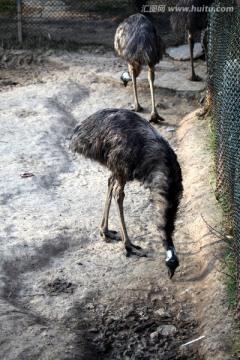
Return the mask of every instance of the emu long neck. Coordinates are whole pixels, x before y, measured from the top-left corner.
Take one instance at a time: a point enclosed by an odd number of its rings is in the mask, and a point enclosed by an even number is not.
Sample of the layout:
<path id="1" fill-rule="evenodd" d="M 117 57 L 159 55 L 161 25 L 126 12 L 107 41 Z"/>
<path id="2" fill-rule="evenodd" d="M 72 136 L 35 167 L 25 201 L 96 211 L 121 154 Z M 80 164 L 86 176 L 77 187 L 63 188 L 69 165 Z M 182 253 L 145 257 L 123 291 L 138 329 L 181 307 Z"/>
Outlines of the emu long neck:
<path id="1" fill-rule="evenodd" d="M 154 189 L 151 193 L 152 199 L 155 205 L 156 212 L 155 216 L 158 230 L 163 243 L 164 248 L 167 250 L 173 246 L 172 238 L 172 234 L 174 229 L 174 221 L 173 219 L 169 219 L 169 214 L 171 207 L 171 203 L 170 205 L 166 195 Z"/>
<path id="2" fill-rule="evenodd" d="M 155 215 L 158 229 L 163 242 L 163 245 L 166 250 L 168 250 L 174 247 L 172 239 L 172 235 L 174 230 L 174 224 L 179 203 L 178 196 L 176 196 L 177 192 L 175 191 L 175 187 L 171 179 L 168 174 L 159 173 L 154 176 L 150 184 L 150 190 L 152 199 L 155 205 L 156 212 Z"/>

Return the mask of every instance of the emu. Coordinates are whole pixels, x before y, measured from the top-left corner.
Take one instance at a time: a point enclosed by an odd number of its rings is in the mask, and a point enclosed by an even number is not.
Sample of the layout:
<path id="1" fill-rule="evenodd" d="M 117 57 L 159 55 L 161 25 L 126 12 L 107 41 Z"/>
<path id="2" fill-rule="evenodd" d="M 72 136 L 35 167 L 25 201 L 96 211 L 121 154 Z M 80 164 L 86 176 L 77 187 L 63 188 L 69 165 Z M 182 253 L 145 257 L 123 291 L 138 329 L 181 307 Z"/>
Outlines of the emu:
<path id="1" fill-rule="evenodd" d="M 158 113 L 155 106 L 154 89 L 154 67 L 162 58 L 162 52 L 163 52 L 161 39 L 157 34 L 156 28 L 148 18 L 141 14 L 134 14 L 122 22 L 118 27 L 115 34 L 114 46 L 117 53 L 128 62 L 129 73 L 123 73 L 121 78 L 125 86 L 132 79 L 133 83 L 134 99 L 134 111 L 139 112 L 143 110 L 138 101 L 136 78 L 139 76 L 143 65 L 148 65 L 148 79 L 150 87 L 151 95 L 152 108 L 150 121 L 154 122 L 165 121 Z"/>
<path id="2" fill-rule="evenodd" d="M 178 11 L 171 14 L 170 20 L 173 31 L 181 31 L 184 29 L 188 31 L 188 39 L 190 51 L 191 72 L 191 76 L 189 78 L 190 81 L 200 81 L 201 79 L 195 72 L 194 67 L 193 54 L 194 44 L 195 42 L 194 37 L 194 33 L 199 30 L 205 30 L 207 26 L 207 12 L 206 7 L 210 7 L 214 0 L 179 0 L 176 6 L 178 8 L 182 7 L 186 11 Z M 205 57 L 207 54 L 207 46 L 206 33 L 204 33 L 203 40 L 203 45 L 205 53 Z M 188 7 L 190 11 L 188 13 L 185 8 Z M 195 10 L 199 9 L 199 11 Z"/>
<path id="3" fill-rule="evenodd" d="M 151 197 L 156 206 L 155 212 L 159 234 L 167 254 L 166 263 L 169 275 L 171 279 L 179 263 L 172 237 L 174 229 L 174 224 L 180 200 L 183 191 L 181 169 L 174 152 L 167 141 L 153 128 L 149 122 L 132 111 L 124 109 L 105 109 L 94 113 L 77 126 L 71 138 L 70 147 L 72 151 L 83 155 L 87 158 L 94 160 L 105 166 L 112 172 L 108 180 L 108 189 L 104 212 L 100 228 L 100 234 L 107 243 L 113 239 L 123 241 L 127 256 L 134 254 L 140 256 L 146 256 L 141 247 L 134 245 L 129 238 L 124 218 L 123 202 L 124 198 L 124 187 L 127 181 L 138 180 L 145 188 L 150 189 Z M 108 230 L 108 220 L 112 196 L 115 198 L 121 231 L 121 238 L 116 231 Z"/>

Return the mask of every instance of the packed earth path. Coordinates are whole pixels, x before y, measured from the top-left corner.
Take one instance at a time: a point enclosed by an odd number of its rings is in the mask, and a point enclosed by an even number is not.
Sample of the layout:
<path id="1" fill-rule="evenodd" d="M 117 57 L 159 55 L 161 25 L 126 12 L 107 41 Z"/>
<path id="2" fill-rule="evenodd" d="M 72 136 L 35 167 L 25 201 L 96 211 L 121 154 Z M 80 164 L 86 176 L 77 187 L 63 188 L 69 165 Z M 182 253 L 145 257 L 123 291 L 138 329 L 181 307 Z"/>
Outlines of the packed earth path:
<path id="1" fill-rule="evenodd" d="M 166 137 L 177 154 L 183 173 L 184 194 L 180 205 L 174 237 L 174 242 L 181 263 L 172 280 L 168 278 L 164 252 L 154 219 L 149 193 L 136 182 L 128 183 L 125 189 L 124 207 L 128 232 L 132 241 L 146 250 L 147 258 L 127 257 L 122 243 L 104 243 L 100 236 L 99 229 L 107 188 L 108 170 L 101 166 L 82 157 L 73 155 L 68 149 L 70 137 L 76 124 L 94 112 L 104 108 L 130 108 L 133 100 L 132 86 L 124 87 L 119 80 L 127 65 L 112 52 L 99 48 L 90 48 L 73 52 L 62 51 L 36 52 L 10 50 L 1 54 L 0 93 L 1 209 L 0 276 L 0 322 L 1 332 L 0 358 L 10 360 L 32 359 L 51 360 L 75 359 L 138 360 L 202 359 L 217 360 L 229 358 L 235 333 L 224 287 L 224 277 L 221 271 L 221 255 L 224 249 L 222 214 L 214 195 L 214 179 L 212 155 L 210 149 L 209 120 L 198 116 L 200 109 L 199 101 L 203 95 L 204 83 L 192 84 L 186 80 L 189 73 L 189 62 L 183 63 L 166 58 L 156 67 L 156 101 L 158 110 L 166 122 L 152 125 Z M 144 108 L 143 116 L 148 119 L 150 115 L 151 101 L 146 72 L 144 69 L 138 83 L 139 102 Z M 110 217 L 111 229 L 120 230 L 114 205 Z M 200 60 L 196 64 L 197 73 L 206 79 L 206 65 Z"/>

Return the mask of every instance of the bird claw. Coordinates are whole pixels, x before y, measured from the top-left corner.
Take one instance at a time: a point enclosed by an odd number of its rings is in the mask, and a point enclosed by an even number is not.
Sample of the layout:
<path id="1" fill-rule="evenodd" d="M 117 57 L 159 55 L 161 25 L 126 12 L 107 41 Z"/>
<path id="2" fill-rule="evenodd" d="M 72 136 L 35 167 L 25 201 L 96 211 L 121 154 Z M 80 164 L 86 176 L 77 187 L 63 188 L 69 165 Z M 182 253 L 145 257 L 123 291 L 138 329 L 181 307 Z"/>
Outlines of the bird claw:
<path id="1" fill-rule="evenodd" d="M 145 109 L 139 104 L 137 106 L 133 106 L 132 109 L 132 111 L 137 112 L 141 112 Z"/>
<path id="2" fill-rule="evenodd" d="M 202 78 L 199 76 L 195 74 L 190 76 L 189 75 L 188 80 L 191 81 L 195 82 L 202 81 Z"/>
<path id="3" fill-rule="evenodd" d="M 140 257 L 147 257 L 147 255 L 145 254 L 140 246 L 137 246 L 131 243 L 130 245 L 125 246 L 126 252 L 126 257 L 128 257 L 132 255 L 136 255 Z"/>
<path id="4" fill-rule="evenodd" d="M 121 236 L 117 231 L 111 230 L 108 230 L 104 231 L 100 231 L 100 235 L 103 237 L 104 241 L 109 242 L 107 243 L 111 242 L 111 240 L 121 241 L 122 240 Z"/>
<path id="5" fill-rule="evenodd" d="M 149 121 L 149 122 L 158 123 L 166 120 L 160 116 L 156 111 L 155 113 L 153 113 L 152 112 L 151 117 Z"/>

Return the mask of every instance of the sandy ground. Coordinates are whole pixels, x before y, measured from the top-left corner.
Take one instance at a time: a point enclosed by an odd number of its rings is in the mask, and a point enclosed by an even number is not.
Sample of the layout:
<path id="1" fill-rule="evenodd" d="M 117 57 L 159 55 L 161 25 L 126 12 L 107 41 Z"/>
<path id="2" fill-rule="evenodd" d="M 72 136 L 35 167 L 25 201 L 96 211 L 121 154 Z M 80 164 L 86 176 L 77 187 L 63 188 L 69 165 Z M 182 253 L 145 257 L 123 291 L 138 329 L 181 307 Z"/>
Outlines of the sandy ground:
<path id="1" fill-rule="evenodd" d="M 121 243 L 105 244 L 100 237 L 99 229 L 107 186 L 108 170 L 81 157 L 75 157 L 68 150 L 69 137 L 75 125 L 97 110 L 108 107 L 130 107 L 133 98 L 131 85 L 125 88 L 120 84 L 119 75 L 125 68 L 124 62 L 112 53 L 96 49 L 90 52 L 34 54 L 26 52 L 9 53 L 1 58 L 0 88 L 1 132 L 0 144 L 1 154 L 1 238 L 0 249 L 1 273 L 0 292 L 0 358 L 9 360 L 45 359 L 125 359 L 210 359 L 229 359 L 235 333 L 229 311 L 219 266 L 223 242 L 209 227 L 221 232 L 221 213 L 213 194 L 213 167 L 209 143 L 208 120 L 198 120 L 196 113 L 203 86 L 190 90 L 184 81 L 189 72 L 189 63 L 178 63 L 166 58 L 157 68 L 157 81 L 156 98 L 159 112 L 166 120 L 164 124 L 155 126 L 169 141 L 177 153 L 182 168 L 185 190 L 176 224 L 175 243 L 181 263 L 172 281 L 168 279 L 164 253 L 156 226 L 153 221 L 149 194 L 137 183 L 127 184 L 125 203 L 126 222 L 131 239 L 148 251 L 148 258 L 126 257 Z M 149 117 L 151 104 L 146 72 L 142 72 L 138 97 L 145 110 L 142 116 Z M 166 86 L 161 87 L 161 77 L 168 78 L 167 71 L 175 82 L 177 91 Z M 110 221 L 113 228 L 119 229 L 114 206 Z M 205 76 L 205 65 L 198 62 L 198 74 Z M 201 335 L 201 339 L 190 345 L 181 346 Z M 183 91 L 178 87 L 183 84 Z"/>

